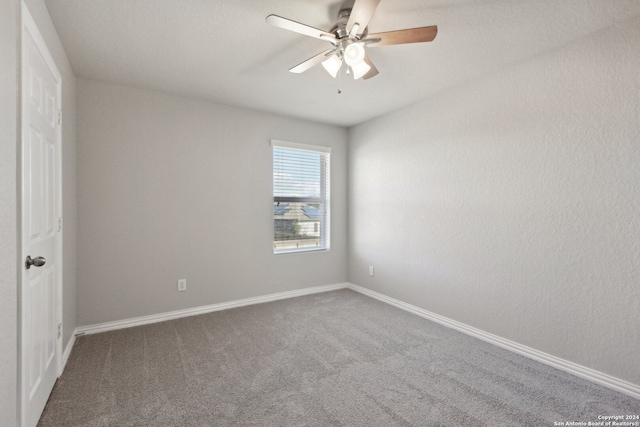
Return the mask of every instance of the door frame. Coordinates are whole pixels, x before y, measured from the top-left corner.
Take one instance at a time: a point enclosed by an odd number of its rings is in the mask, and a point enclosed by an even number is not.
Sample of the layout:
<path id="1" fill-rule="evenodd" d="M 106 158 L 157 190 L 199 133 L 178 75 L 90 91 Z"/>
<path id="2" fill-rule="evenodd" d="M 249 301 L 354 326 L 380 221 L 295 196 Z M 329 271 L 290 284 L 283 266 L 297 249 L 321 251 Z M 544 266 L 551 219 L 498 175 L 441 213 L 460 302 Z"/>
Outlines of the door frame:
<path id="1" fill-rule="evenodd" d="M 18 164 L 19 172 L 18 176 L 19 184 L 19 234 L 18 238 L 20 278 L 18 296 L 19 300 L 18 357 L 18 379 L 19 425 L 24 425 L 26 418 L 26 403 L 24 397 L 26 386 L 25 358 L 27 354 L 23 347 L 25 342 L 25 331 L 23 327 L 25 311 L 24 307 L 25 301 L 23 295 L 26 278 L 26 269 L 24 265 L 24 260 L 26 256 L 23 240 L 27 223 L 23 217 L 24 213 L 23 205 L 28 199 L 25 192 L 23 175 L 24 171 L 23 162 L 24 145 L 26 136 L 24 114 L 25 107 L 23 99 L 25 88 L 23 84 L 26 70 L 26 58 L 23 39 L 25 32 L 30 35 L 48 67 L 56 80 L 56 103 L 55 108 L 58 112 L 62 112 L 62 78 L 58 68 L 36 24 L 25 3 L 21 0 L 20 17 L 20 75 L 19 87 L 20 123 L 19 131 L 20 137 Z M 62 317 L 63 285 L 63 238 L 62 203 L 63 199 L 62 172 L 62 124 L 60 120 L 56 129 L 57 142 L 55 147 L 56 153 L 55 171 L 56 181 L 56 212 L 59 223 L 59 230 L 55 245 L 56 259 L 58 266 L 55 282 L 55 317 L 58 328 L 58 335 L 55 346 L 55 351 L 57 360 L 56 373 L 57 378 L 61 375 L 63 368 L 63 321 Z"/>

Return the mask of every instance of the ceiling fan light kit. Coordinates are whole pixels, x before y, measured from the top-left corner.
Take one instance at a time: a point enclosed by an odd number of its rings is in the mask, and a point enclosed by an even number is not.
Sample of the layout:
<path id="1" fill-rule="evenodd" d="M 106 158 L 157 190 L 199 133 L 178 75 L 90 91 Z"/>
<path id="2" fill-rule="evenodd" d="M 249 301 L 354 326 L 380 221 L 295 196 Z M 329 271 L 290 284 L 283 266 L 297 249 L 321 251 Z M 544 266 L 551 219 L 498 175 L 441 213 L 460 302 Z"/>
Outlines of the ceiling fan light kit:
<path id="1" fill-rule="evenodd" d="M 266 23 L 288 30 L 329 42 L 334 47 L 312 57 L 288 70 L 294 73 L 301 73 L 320 63 L 331 76 L 336 78 L 345 63 L 347 69 L 347 74 L 353 74 L 354 79 L 369 79 L 379 73 L 367 54 L 365 47 L 371 47 L 432 41 L 437 36 L 437 26 L 421 27 L 374 34 L 368 34 L 368 24 L 380 0 L 356 0 L 352 9 L 344 9 L 339 12 L 338 19 L 331 30 L 325 31 L 272 14 L 266 17 Z"/>

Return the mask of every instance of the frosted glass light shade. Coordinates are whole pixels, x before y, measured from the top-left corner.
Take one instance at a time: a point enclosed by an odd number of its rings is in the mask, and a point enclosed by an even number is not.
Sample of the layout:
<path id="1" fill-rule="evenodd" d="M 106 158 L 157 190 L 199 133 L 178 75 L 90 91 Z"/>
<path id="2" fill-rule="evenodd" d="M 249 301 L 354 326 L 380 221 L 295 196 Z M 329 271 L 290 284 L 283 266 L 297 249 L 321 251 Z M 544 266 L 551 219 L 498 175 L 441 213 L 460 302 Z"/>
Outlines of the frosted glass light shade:
<path id="1" fill-rule="evenodd" d="M 359 43 L 352 43 L 347 46 L 344 51 L 344 60 L 349 66 L 353 67 L 359 64 L 364 60 L 365 54 L 364 47 Z"/>
<path id="2" fill-rule="evenodd" d="M 351 66 L 354 75 L 354 79 L 358 79 L 364 76 L 371 68 L 366 62 L 363 61 L 359 63 Z"/>
<path id="3" fill-rule="evenodd" d="M 322 62 L 322 64 L 326 71 L 335 79 L 342 65 L 342 61 L 339 59 L 337 55 L 333 55 L 326 60 Z"/>

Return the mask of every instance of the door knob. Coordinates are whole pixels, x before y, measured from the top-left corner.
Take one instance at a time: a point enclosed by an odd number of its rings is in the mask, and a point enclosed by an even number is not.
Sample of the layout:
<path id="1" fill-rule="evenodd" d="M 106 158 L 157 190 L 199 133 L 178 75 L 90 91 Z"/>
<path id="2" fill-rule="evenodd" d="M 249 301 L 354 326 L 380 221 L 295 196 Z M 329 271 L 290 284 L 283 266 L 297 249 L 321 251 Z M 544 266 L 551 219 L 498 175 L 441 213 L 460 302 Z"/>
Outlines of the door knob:
<path id="1" fill-rule="evenodd" d="M 46 258 L 39 256 L 32 259 L 30 256 L 27 256 L 25 264 L 26 269 L 30 269 L 31 266 L 39 267 L 43 266 L 46 262 Z"/>

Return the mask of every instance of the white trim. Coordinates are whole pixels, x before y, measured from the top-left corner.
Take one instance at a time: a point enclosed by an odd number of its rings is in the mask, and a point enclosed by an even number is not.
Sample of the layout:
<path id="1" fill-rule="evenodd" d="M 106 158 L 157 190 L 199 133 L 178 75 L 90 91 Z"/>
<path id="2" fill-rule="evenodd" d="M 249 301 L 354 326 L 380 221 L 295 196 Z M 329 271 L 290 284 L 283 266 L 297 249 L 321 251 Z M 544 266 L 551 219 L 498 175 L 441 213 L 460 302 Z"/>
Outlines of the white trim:
<path id="1" fill-rule="evenodd" d="M 210 305 L 140 317 L 79 327 L 76 330 L 76 335 L 91 334 L 126 328 L 165 321 L 180 318 L 240 307 L 296 297 L 318 293 L 348 288 L 350 284 L 346 283 L 337 283 L 339 284 L 326 285 L 295 290 L 244 299 Z"/>
<path id="2" fill-rule="evenodd" d="M 537 350 L 459 322 L 376 292 L 354 284 L 349 283 L 348 288 L 355 291 L 440 324 L 521 355 L 598 384 L 607 387 L 640 400 L 640 386 L 575 363 Z"/>
<path id="3" fill-rule="evenodd" d="M 332 147 L 306 144 L 294 142 L 284 141 L 272 139 L 271 142 L 271 146 L 276 147 L 287 148 L 299 150 L 316 152 L 331 153 Z"/>
<path id="4" fill-rule="evenodd" d="M 331 248 L 319 246 L 318 247 L 300 248 L 286 249 L 278 250 L 277 252 L 273 252 L 274 255 L 288 254 L 297 253 L 302 253 L 325 252 L 329 252 Z"/>
<path id="5" fill-rule="evenodd" d="M 70 355 L 76 340 L 76 335 L 78 335 L 78 333 L 77 329 L 76 329 L 67 343 L 67 344 L 64 351 L 62 359 L 62 366 L 61 375 L 64 370 L 68 361 Z"/>
<path id="6" fill-rule="evenodd" d="M 37 26 L 24 1 L 21 2 L 22 8 L 21 12 L 22 14 L 23 25 L 28 29 L 36 44 L 41 51 L 41 53 L 47 65 L 58 82 L 62 81 L 61 75 L 49 50 Z"/>

